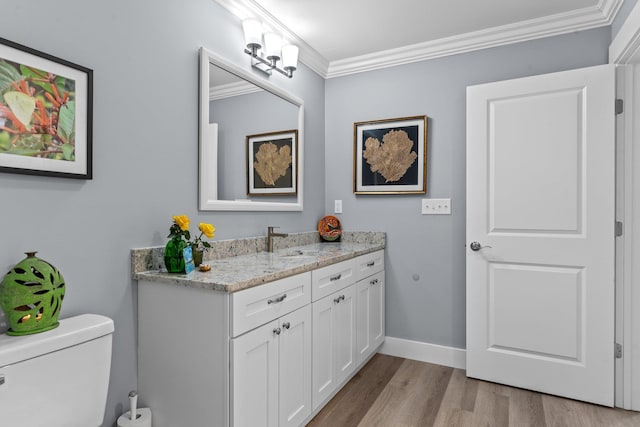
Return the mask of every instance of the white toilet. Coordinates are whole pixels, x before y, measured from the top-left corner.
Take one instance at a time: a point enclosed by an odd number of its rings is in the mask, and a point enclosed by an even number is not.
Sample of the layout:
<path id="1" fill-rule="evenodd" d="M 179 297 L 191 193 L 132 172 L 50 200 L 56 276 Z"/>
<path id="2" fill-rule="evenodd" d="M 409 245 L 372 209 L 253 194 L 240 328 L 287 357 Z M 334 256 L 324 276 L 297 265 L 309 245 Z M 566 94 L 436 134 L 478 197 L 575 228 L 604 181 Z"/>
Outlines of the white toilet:
<path id="1" fill-rule="evenodd" d="M 113 321 L 107 317 L 90 314 L 60 320 L 60 325 L 55 329 L 37 334 L 22 336 L 0 335 L 0 426 L 49 427 L 99 427 L 103 421 L 107 396 L 111 361 Z"/>

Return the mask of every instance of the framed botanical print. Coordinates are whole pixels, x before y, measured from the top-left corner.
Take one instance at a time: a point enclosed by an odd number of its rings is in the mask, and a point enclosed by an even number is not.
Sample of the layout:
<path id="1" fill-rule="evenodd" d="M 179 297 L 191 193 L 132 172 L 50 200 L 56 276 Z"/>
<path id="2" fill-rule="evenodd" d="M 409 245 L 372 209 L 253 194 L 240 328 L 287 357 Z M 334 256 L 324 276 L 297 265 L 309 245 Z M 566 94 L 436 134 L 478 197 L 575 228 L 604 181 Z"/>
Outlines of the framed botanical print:
<path id="1" fill-rule="evenodd" d="M 426 194 L 427 158 L 427 116 L 408 117 L 361 122 L 354 123 L 354 194 Z"/>
<path id="2" fill-rule="evenodd" d="M 288 130 L 252 135 L 248 135 L 246 139 L 247 151 L 247 195 L 252 196 L 295 196 L 297 192 L 298 173 L 297 162 L 297 152 L 298 130 Z"/>
<path id="3" fill-rule="evenodd" d="M 86 179 L 92 179 L 92 70 L 4 39 L 0 39 L 0 171 L 14 173 Z"/>

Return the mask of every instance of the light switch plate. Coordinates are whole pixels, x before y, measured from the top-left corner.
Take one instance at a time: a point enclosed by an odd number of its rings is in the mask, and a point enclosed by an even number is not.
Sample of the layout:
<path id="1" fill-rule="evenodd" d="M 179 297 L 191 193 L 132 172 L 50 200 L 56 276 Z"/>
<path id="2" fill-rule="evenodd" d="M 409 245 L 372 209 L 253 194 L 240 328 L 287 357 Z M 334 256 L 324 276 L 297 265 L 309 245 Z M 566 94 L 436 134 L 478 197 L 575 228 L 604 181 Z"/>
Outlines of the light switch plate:
<path id="1" fill-rule="evenodd" d="M 421 199 L 421 211 L 423 215 L 434 214 L 442 215 L 447 214 L 451 214 L 451 199 L 447 198 L 448 199 Z"/>
<path id="2" fill-rule="evenodd" d="M 342 213 L 342 200 L 334 200 L 334 213 L 338 214 Z"/>

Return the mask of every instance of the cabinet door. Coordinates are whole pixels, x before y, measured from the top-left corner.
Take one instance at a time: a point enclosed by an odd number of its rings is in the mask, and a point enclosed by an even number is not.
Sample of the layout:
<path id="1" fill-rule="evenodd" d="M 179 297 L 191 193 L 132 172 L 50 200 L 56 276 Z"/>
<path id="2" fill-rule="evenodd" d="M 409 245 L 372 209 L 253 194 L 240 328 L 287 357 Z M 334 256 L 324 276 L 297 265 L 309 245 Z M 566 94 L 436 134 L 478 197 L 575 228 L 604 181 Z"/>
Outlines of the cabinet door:
<path id="1" fill-rule="evenodd" d="M 357 329 L 356 333 L 357 339 L 357 364 L 360 365 L 368 356 L 372 350 L 373 343 L 371 341 L 371 336 L 370 332 L 372 328 L 371 323 L 372 299 L 371 294 L 373 290 L 368 280 L 361 280 L 356 285 L 356 323 Z"/>
<path id="2" fill-rule="evenodd" d="M 341 383 L 356 369 L 356 317 L 355 294 L 355 285 L 352 285 L 334 294 L 333 302 L 336 302 L 335 319 L 333 334 L 335 342 L 336 385 Z"/>
<path id="3" fill-rule="evenodd" d="M 336 375 L 334 350 L 335 344 L 334 338 L 335 322 L 335 310 L 337 305 L 333 299 L 333 295 L 331 295 L 312 303 L 312 325 L 313 329 L 312 346 L 313 359 L 312 374 L 312 401 L 314 410 L 334 391 L 337 386 L 335 375 Z"/>
<path id="4" fill-rule="evenodd" d="M 369 332 L 372 345 L 371 351 L 373 352 L 378 346 L 384 342 L 385 336 L 385 275 L 383 271 L 365 280 L 370 284 L 371 289 L 369 293 L 370 301 L 370 320 L 369 322 L 370 328 Z"/>
<path id="5" fill-rule="evenodd" d="M 279 326 L 282 332 L 279 337 L 279 427 L 299 426 L 311 413 L 311 333 L 311 306 L 307 305 L 279 319 Z"/>
<path id="6" fill-rule="evenodd" d="M 384 271 L 360 281 L 356 285 L 356 307 L 357 345 L 357 364 L 360 365 L 367 359 L 384 340 L 385 336 L 385 314 L 384 310 L 385 302 L 384 277 Z"/>
<path id="7" fill-rule="evenodd" d="M 232 375 L 230 383 L 232 390 L 232 426 L 237 427 L 255 427 L 259 426 L 272 427 L 278 427 L 278 408 L 277 404 L 278 394 L 278 332 L 279 325 L 278 321 L 273 321 L 232 340 Z"/>

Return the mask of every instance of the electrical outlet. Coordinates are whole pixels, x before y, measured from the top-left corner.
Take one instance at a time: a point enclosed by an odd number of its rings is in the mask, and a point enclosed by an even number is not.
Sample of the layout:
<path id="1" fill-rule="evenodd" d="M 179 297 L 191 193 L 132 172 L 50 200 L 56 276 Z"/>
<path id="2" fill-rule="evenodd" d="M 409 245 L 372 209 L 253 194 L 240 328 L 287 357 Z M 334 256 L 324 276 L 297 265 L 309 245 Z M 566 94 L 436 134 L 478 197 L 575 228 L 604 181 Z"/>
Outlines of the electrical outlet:
<path id="1" fill-rule="evenodd" d="M 342 200 L 334 200 L 334 213 L 339 214 L 343 212 L 342 209 Z"/>
<path id="2" fill-rule="evenodd" d="M 446 214 L 451 214 L 451 199 L 447 198 L 448 199 L 421 199 L 421 211 L 423 215 L 432 214 L 437 214 L 441 215 Z"/>

